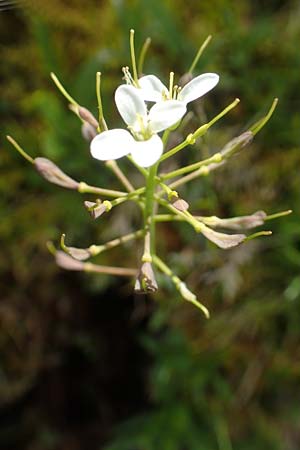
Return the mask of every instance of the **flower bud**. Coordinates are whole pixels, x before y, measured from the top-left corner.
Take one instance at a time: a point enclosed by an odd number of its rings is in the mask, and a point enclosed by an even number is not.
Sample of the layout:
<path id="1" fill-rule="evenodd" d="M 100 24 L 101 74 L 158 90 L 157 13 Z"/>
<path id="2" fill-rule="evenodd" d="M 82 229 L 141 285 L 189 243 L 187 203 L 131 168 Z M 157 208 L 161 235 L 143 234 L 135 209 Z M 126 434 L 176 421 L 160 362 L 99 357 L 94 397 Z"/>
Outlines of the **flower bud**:
<path id="1" fill-rule="evenodd" d="M 67 270 L 76 271 L 80 271 L 84 270 L 84 263 L 81 262 L 72 258 L 71 256 L 67 254 L 62 251 L 57 251 L 55 255 L 56 262 L 58 266 Z"/>
<path id="2" fill-rule="evenodd" d="M 87 108 L 80 106 L 79 105 L 78 112 L 80 118 L 89 124 L 95 129 L 97 130 L 98 126 L 99 126 L 98 122 L 94 116 Z"/>
<path id="3" fill-rule="evenodd" d="M 81 129 L 82 135 L 86 141 L 91 142 L 96 135 L 98 134 L 96 129 L 89 123 L 88 122 L 84 122 Z"/>
<path id="4" fill-rule="evenodd" d="M 94 220 L 95 219 L 96 219 L 106 212 L 108 211 L 108 207 L 106 203 L 104 202 L 102 203 L 100 199 L 96 199 L 98 200 L 95 202 L 85 201 L 84 204 L 85 207 L 88 211 Z"/>
<path id="5" fill-rule="evenodd" d="M 252 141 L 254 135 L 251 131 L 247 131 L 243 133 L 240 136 L 236 137 L 227 143 L 223 148 L 220 153 L 227 158 L 232 154 L 236 152 L 247 145 Z"/>
<path id="6" fill-rule="evenodd" d="M 81 261 L 83 261 L 89 259 L 91 256 L 91 252 L 87 249 L 83 249 L 75 247 L 69 247 L 65 246 L 65 248 L 67 252 L 70 256 L 76 260 Z"/>
<path id="7" fill-rule="evenodd" d="M 183 212 L 187 210 L 188 210 L 189 206 L 188 202 L 181 198 L 177 198 L 172 204 L 172 206 L 176 208 L 179 211 Z"/>
<path id="8" fill-rule="evenodd" d="M 57 166 L 51 161 L 46 158 L 39 157 L 34 159 L 34 164 L 37 170 L 41 176 L 51 183 L 70 189 L 77 190 L 79 186 L 79 183 L 67 175 Z"/>
<path id="9" fill-rule="evenodd" d="M 205 218 L 204 222 L 208 225 L 214 227 L 221 227 L 235 230 L 244 229 L 250 229 L 261 225 L 264 223 L 267 216 L 264 211 L 258 211 L 250 215 L 242 216 L 225 219 L 221 219 L 215 216 Z"/>
<path id="10" fill-rule="evenodd" d="M 135 285 L 134 289 L 136 293 L 142 294 L 149 293 L 153 293 L 157 291 L 158 287 L 152 267 L 151 263 L 149 262 L 144 262 L 141 267 L 136 279 Z"/>
<path id="11" fill-rule="evenodd" d="M 199 229 L 199 230 L 207 239 L 214 243 L 219 247 L 223 249 L 228 249 L 236 246 L 240 244 L 246 239 L 246 235 L 242 234 L 233 234 L 231 235 L 214 231 L 202 223 Z"/>

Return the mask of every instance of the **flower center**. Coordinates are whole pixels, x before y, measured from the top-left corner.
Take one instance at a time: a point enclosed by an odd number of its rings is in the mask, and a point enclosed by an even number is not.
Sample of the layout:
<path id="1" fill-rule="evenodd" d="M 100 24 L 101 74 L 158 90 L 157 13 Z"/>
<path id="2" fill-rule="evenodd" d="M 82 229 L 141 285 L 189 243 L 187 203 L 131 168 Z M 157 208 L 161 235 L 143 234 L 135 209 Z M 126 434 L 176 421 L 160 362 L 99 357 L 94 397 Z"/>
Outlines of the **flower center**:
<path id="1" fill-rule="evenodd" d="M 136 120 L 134 124 L 128 127 L 134 137 L 137 141 L 144 141 L 150 139 L 153 134 L 153 132 L 151 129 L 150 123 L 147 116 L 143 116 L 139 114 L 137 114 Z"/>

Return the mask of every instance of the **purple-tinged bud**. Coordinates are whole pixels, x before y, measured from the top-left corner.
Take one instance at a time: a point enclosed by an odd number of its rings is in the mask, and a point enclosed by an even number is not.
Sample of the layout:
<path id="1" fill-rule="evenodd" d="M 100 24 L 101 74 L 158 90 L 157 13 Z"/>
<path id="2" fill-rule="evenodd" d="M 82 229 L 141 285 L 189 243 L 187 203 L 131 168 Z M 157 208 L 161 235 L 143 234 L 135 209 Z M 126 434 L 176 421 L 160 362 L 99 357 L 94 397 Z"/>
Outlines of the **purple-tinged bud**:
<path id="1" fill-rule="evenodd" d="M 97 130 L 99 124 L 95 117 L 94 116 L 87 108 L 80 106 L 79 105 L 78 112 L 80 118 L 89 124 L 95 129 Z"/>
<path id="2" fill-rule="evenodd" d="M 39 157 L 34 159 L 34 164 L 37 170 L 41 176 L 51 183 L 70 189 L 77 190 L 79 186 L 79 183 L 67 175 L 57 166 L 51 161 L 46 158 Z"/>
<path id="3" fill-rule="evenodd" d="M 172 206 L 176 208 L 179 211 L 183 212 L 189 209 L 189 204 L 185 200 L 181 198 L 177 198 L 172 204 Z"/>
<path id="4" fill-rule="evenodd" d="M 242 234 L 233 234 L 231 235 L 214 231 L 205 225 L 203 223 L 199 229 L 199 230 L 207 239 L 214 243 L 219 247 L 223 249 L 228 249 L 236 246 L 242 243 L 246 239 L 246 235 Z"/>
<path id="5" fill-rule="evenodd" d="M 87 260 L 88 259 L 92 256 L 90 251 L 88 249 L 84 249 L 73 247 L 69 247 L 65 246 L 65 248 L 67 252 L 70 256 L 76 260 L 81 261 Z"/>
<path id="6" fill-rule="evenodd" d="M 152 266 L 150 262 L 144 262 L 141 267 L 136 279 L 134 290 L 137 293 L 141 294 L 154 293 L 158 290 L 158 286 L 155 277 Z"/>
<path id="7" fill-rule="evenodd" d="M 94 220 L 95 219 L 96 219 L 106 212 L 107 212 L 109 208 L 108 209 L 107 203 L 103 202 L 103 204 L 100 199 L 97 199 L 96 202 L 85 201 L 84 204 L 85 207 L 88 211 Z"/>
<path id="8" fill-rule="evenodd" d="M 250 215 L 242 216 L 225 219 L 221 219 L 215 216 L 213 216 L 204 220 L 207 225 L 214 227 L 221 227 L 235 230 L 244 229 L 250 229 L 261 225 L 264 223 L 267 216 L 264 211 L 258 211 Z"/>
<path id="9" fill-rule="evenodd" d="M 222 156 L 227 158 L 232 155 L 231 154 L 235 153 L 242 148 L 249 144 L 253 139 L 254 134 L 250 131 L 243 132 L 240 136 L 236 137 L 227 143 L 220 152 Z"/>
<path id="10" fill-rule="evenodd" d="M 83 271 L 84 269 L 84 263 L 74 259 L 69 255 L 62 251 L 57 251 L 55 255 L 56 262 L 58 266 L 67 270 L 76 271 Z"/>
<path id="11" fill-rule="evenodd" d="M 88 122 L 84 122 L 81 129 L 82 135 L 86 141 L 91 142 L 93 139 L 98 133 L 96 129 L 89 123 Z"/>

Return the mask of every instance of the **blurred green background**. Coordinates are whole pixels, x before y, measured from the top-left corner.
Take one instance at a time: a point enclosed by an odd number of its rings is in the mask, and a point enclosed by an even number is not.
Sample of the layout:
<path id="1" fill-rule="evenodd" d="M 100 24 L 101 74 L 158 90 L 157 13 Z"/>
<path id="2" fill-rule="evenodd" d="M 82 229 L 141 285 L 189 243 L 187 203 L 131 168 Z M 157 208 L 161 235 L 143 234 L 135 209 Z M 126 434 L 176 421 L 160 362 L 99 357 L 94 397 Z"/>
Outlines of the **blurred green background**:
<path id="1" fill-rule="evenodd" d="M 300 448 L 300 309 L 300 224 L 299 220 L 300 160 L 300 52 L 300 6 L 298 0 L 239 0 L 206 0 L 186 2 L 182 0 L 83 1 L 77 0 L 25 0 L 9 10 L 0 1 L 0 134 L 0 240 L 0 447 L 6 450 L 97 450 L 296 450 Z M 49 240 L 57 242 L 61 233 L 66 231 L 68 244 L 82 247 L 103 241 L 136 228 L 139 219 L 134 209 L 119 209 L 93 223 L 82 205 L 84 197 L 46 183 L 6 142 L 5 135 L 10 133 L 33 157 L 43 156 L 53 160 L 74 178 L 103 186 L 119 187 L 109 172 L 89 155 L 88 145 L 81 137 L 80 124 L 50 80 L 49 73 L 54 71 L 76 99 L 96 113 L 95 72 L 101 70 L 105 116 L 109 124 L 121 123 L 111 97 L 121 78 L 120 68 L 129 63 L 128 31 L 135 28 L 138 49 L 149 35 L 153 40 L 145 66 L 145 73 L 155 73 L 166 80 L 171 69 L 182 75 L 189 66 L 199 46 L 210 33 L 214 38 L 199 62 L 196 73 L 215 71 L 222 77 L 218 87 L 200 103 L 202 116 L 211 117 L 238 96 L 241 104 L 213 128 L 202 143 L 203 156 L 213 153 L 265 113 L 274 97 L 279 97 L 279 105 L 270 122 L 245 151 L 207 179 L 200 179 L 180 191 L 184 197 L 190 199 L 193 211 L 225 217 L 250 213 L 262 209 L 269 213 L 291 208 L 294 214 L 268 224 L 273 233 L 271 237 L 250 242 L 230 251 L 220 250 L 195 235 L 183 225 L 161 225 L 159 232 L 160 253 L 211 310 L 212 318 L 207 322 L 197 310 L 182 302 L 163 278 L 159 278 L 161 289 L 155 299 L 132 296 L 132 281 L 66 272 L 56 267 L 44 244 Z M 137 265 L 137 252 L 133 245 L 100 256 L 99 263 Z M 183 151 L 176 163 L 187 159 Z M 139 180 L 132 170 L 132 181 Z"/>

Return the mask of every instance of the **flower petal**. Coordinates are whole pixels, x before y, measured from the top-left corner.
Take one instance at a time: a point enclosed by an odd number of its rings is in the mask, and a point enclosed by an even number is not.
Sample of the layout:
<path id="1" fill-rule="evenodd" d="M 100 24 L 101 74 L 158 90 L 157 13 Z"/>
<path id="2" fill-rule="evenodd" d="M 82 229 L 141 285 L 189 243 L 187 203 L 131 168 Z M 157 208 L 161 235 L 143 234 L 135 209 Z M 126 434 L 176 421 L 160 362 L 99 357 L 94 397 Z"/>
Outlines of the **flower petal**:
<path id="1" fill-rule="evenodd" d="M 139 79 L 139 85 L 141 89 L 141 94 L 144 100 L 146 101 L 150 101 L 157 102 L 161 101 L 163 97 L 163 93 L 169 94 L 168 93 L 168 89 L 159 79 L 159 78 L 154 75 L 147 75 Z"/>
<path id="2" fill-rule="evenodd" d="M 134 125 L 137 119 L 137 115 L 144 117 L 147 113 L 146 105 L 138 89 L 133 86 L 129 85 L 122 85 L 117 88 L 115 95 L 115 101 L 119 112 L 125 123 L 132 126 Z"/>
<path id="3" fill-rule="evenodd" d="M 185 103 L 177 100 L 166 100 L 155 104 L 150 110 L 148 118 L 149 118 L 151 130 L 156 133 L 166 129 L 178 122 L 182 118 L 186 111 L 186 107 Z"/>
<path id="4" fill-rule="evenodd" d="M 214 73 L 207 73 L 200 75 L 193 79 L 187 84 L 184 86 L 178 96 L 178 100 L 182 100 L 183 102 L 188 103 L 202 96 L 208 92 L 216 86 L 219 81 L 219 76 Z"/>
<path id="5" fill-rule="evenodd" d="M 133 138 L 129 132 L 125 130 L 121 129 L 114 129 L 112 130 L 105 131 L 95 137 L 92 141 L 90 145 L 90 150 L 93 157 L 99 160 L 105 161 L 106 160 L 111 160 L 117 159 L 130 153 L 131 149 L 135 142 Z"/>
<path id="6" fill-rule="evenodd" d="M 162 154 L 163 150 L 163 145 L 162 141 L 158 135 L 153 135 L 149 140 L 145 141 L 135 141 L 135 144 L 132 149 L 131 154 L 133 159 L 136 163 L 142 167 L 149 167 L 158 161 L 158 160 Z"/>

